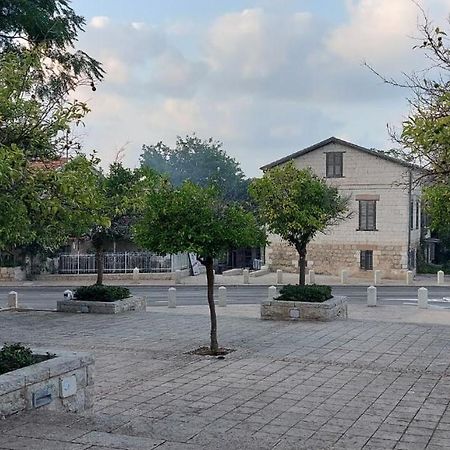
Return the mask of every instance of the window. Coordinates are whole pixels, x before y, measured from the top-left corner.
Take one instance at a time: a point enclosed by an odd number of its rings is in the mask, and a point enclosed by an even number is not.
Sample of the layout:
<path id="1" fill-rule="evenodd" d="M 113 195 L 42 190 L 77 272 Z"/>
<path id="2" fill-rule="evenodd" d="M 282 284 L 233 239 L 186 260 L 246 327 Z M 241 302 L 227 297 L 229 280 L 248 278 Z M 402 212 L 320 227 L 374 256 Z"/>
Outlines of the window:
<path id="1" fill-rule="evenodd" d="M 359 231 L 376 231 L 376 200 L 359 200 Z"/>
<path id="2" fill-rule="evenodd" d="M 343 152 L 331 152 L 326 154 L 326 178 L 332 178 L 343 177 Z"/>
<path id="3" fill-rule="evenodd" d="M 418 229 L 419 229 L 420 219 L 420 205 L 419 201 L 416 201 L 416 213 L 415 228 Z"/>
<path id="4" fill-rule="evenodd" d="M 373 251 L 371 250 L 365 250 L 360 252 L 360 268 L 363 270 L 373 270 Z"/>

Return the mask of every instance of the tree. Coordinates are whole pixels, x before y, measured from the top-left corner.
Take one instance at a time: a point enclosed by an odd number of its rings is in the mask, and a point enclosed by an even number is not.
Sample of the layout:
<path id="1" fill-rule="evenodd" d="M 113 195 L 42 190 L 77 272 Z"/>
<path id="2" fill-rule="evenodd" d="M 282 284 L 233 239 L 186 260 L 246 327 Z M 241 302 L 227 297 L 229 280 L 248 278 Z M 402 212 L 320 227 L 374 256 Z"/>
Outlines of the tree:
<path id="1" fill-rule="evenodd" d="M 151 168 L 157 172 L 167 176 L 175 186 L 180 186 L 184 181 L 188 180 L 203 187 L 213 185 L 217 187 L 227 201 L 248 201 L 248 187 L 250 180 L 246 179 L 244 174 L 238 162 L 225 153 L 222 143 L 212 139 L 204 140 L 194 136 L 178 137 L 175 148 L 171 148 L 161 142 L 155 145 L 144 145 L 141 157 L 141 166 Z"/>
<path id="2" fill-rule="evenodd" d="M 224 202 L 216 188 L 212 187 L 203 188 L 189 181 L 184 182 L 181 186 L 174 186 L 168 180 L 164 180 L 149 189 L 145 199 L 145 209 L 142 220 L 138 222 L 135 230 L 137 242 L 145 248 L 162 254 L 183 252 L 196 253 L 200 262 L 206 267 L 207 285 L 207 296 L 211 320 L 210 343 L 210 349 L 212 354 L 216 355 L 219 349 L 217 335 L 217 322 L 214 301 L 214 283 L 213 260 L 231 248 L 260 245 L 265 242 L 265 235 L 257 223 L 253 214 L 246 211 L 240 205 Z"/>
<path id="3" fill-rule="evenodd" d="M 308 169 L 299 170 L 290 162 L 284 165 L 273 168 L 266 172 L 262 178 L 254 180 L 250 187 L 250 193 L 259 208 L 262 219 L 267 225 L 270 232 L 278 234 L 286 241 L 296 248 L 299 258 L 299 285 L 305 285 L 305 276 L 307 245 L 319 231 L 324 233 L 328 227 L 348 217 L 348 199 L 340 196 L 337 189 L 326 184 L 325 180 L 319 178 Z"/>
<path id="4" fill-rule="evenodd" d="M 389 79 L 370 68 L 374 72 L 387 83 L 407 90 L 410 109 L 407 119 L 403 122 L 401 132 L 397 133 L 395 129 L 390 129 L 391 137 L 401 147 L 391 152 L 394 156 L 418 165 L 424 169 L 421 176 L 417 179 L 416 183 L 425 181 L 423 191 L 424 206 L 431 218 L 431 227 L 442 236 L 448 235 L 450 228 L 449 210 L 447 202 L 450 197 L 450 85 L 449 81 L 450 71 L 450 44 L 446 30 L 433 24 L 421 7 L 417 5 L 422 14 L 422 23 L 419 27 L 419 43 L 413 48 L 423 52 L 428 62 L 428 66 L 404 76 L 404 80 Z"/>
<path id="5" fill-rule="evenodd" d="M 67 241 L 68 237 L 87 231 L 93 219 L 91 211 L 97 208 L 96 186 L 95 163 L 80 155 L 62 167 L 57 168 L 28 161 L 23 153 L 15 147 L 10 148 L 0 147 L 0 211 L 0 250 L 20 248 L 31 257 L 38 254 L 54 251 Z"/>
<path id="6" fill-rule="evenodd" d="M 151 179 L 151 173 L 138 169 L 131 169 L 123 167 L 119 162 L 111 164 L 108 174 L 98 173 L 96 194 L 98 202 L 93 211 L 93 217 L 101 218 L 98 222 L 93 221 L 91 228 L 87 235 L 91 240 L 96 252 L 97 276 L 96 284 L 103 284 L 103 256 L 106 243 L 112 239 L 131 239 L 132 235 L 131 231 L 133 225 L 139 216 L 143 206 L 144 186 L 145 180 Z"/>
<path id="7" fill-rule="evenodd" d="M 41 65 L 34 67 L 35 77 L 40 79 L 41 85 L 40 92 L 53 95 L 55 91 L 64 92 L 75 89 L 81 80 L 88 81 L 94 88 L 94 82 L 102 79 L 104 73 L 100 63 L 82 51 L 74 49 L 79 33 L 84 31 L 85 19 L 81 16 L 77 15 L 71 6 L 71 0 L 0 0 L 0 52 L 5 53 L 15 53 L 20 55 L 30 50 L 39 54 Z"/>

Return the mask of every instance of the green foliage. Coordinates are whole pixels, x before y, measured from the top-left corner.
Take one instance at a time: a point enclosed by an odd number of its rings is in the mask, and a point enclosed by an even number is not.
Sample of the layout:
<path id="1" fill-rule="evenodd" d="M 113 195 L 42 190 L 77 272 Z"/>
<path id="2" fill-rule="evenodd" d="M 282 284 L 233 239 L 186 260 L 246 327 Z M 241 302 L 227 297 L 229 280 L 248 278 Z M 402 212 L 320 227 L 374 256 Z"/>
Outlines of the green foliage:
<path id="1" fill-rule="evenodd" d="M 203 188 L 189 181 L 183 183 L 180 187 L 176 187 L 166 180 L 161 180 L 157 186 L 153 186 L 147 193 L 145 200 L 145 211 L 142 219 L 138 223 L 135 230 L 138 243 L 149 250 L 162 254 L 167 253 L 190 252 L 198 254 L 202 258 L 218 256 L 230 249 L 243 247 L 263 245 L 265 241 L 264 233 L 258 225 L 253 214 L 246 211 L 240 205 L 224 203 L 217 190 L 213 187 Z"/>
<path id="2" fill-rule="evenodd" d="M 330 286 L 322 285 L 285 285 L 280 291 L 280 296 L 274 299 L 276 300 L 304 302 L 315 302 L 320 303 L 332 298 L 332 290 Z"/>
<path id="3" fill-rule="evenodd" d="M 42 66 L 36 70 L 34 75 L 36 80 L 41 86 L 41 93 L 47 96 L 73 89 L 77 84 L 86 80 L 91 83 L 102 78 L 103 72 L 100 63 L 82 51 L 74 49 L 79 33 L 83 31 L 86 19 L 76 14 L 70 4 L 70 0 L 1 0 L 0 49 L 3 53 L 15 53 L 21 55 L 31 49 L 38 53 Z"/>
<path id="4" fill-rule="evenodd" d="M 150 168 L 163 175 L 167 176 L 175 186 L 180 186 L 183 182 L 188 180 L 203 187 L 216 186 L 220 192 L 227 201 L 238 201 L 243 202 L 249 200 L 247 191 L 250 180 L 246 179 L 244 174 L 238 162 L 226 154 L 222 147 L 222 143 L 212 139 L 204 140 L 194 136 L 178 137 L 175 148 L 171 148 L 160 142 L 155 145 L 144 145 L 141 157 L 141 166 Z"/>
<path id="5" fill-rule="evenodd" d="M 96 285 L 78 287 L 74 292 L 74 296 L 75 300 L 86 301 L 91 301 L 112 302 L 130 297 L 131 295 L 129 289 L 124 287 L 118 286 L 111 286 L 94 284 Z"/>
<path id="6" fill-rule="evenodd" d="M 435 231 L 442 235 L 450 235 L 450 182 L 437 183 L 423 189 L 423 200 L 425 209 L 431 220 L 430 226 Z"/>
<path id="7" fill-rule="evenodd" d="M 324 232 L 330 226 L 347 217 L 348 199 L 341 197 L 335 187 L 328 186 L 324 180 L 319 178 L 308 169 L 299 170 L 291 162 L 285 165 L 276 167 L 266 172 L 262 178 L 254 180 L 250 188 L 250 192 L 260 209 L 261 216 L 267 225 L 270 231 L 279 235 L 297 248 L 302 244 L 306 244 L 314 237 L 317 232 Z"/>
<path id="8" fill-rule="evenodd" d="M 0 208 L 2 212 L 0 216 L 0 250 L 18 246 L 32 246 L 45 250 L 53 250 L 64 244 L 69 236 L 86 232 L 95 219 L 101 219 L 91 211 L 98 202 L 96 195 L 96 162 L 81 156 L 76 157 L 58 170 L 28 161 L 23 152 L 15 146 L 9 148 L 0 146 Z"/>
<path id="9" fill-rule="evenodd" d="M 0 351 L 0 375 L 18 369 L 52 358 L 55 356 L 50 354 L 44 355 L 33 355 L 31 349 L 19 343 L 9 344 L 10 345 L 5 344 Z"/>

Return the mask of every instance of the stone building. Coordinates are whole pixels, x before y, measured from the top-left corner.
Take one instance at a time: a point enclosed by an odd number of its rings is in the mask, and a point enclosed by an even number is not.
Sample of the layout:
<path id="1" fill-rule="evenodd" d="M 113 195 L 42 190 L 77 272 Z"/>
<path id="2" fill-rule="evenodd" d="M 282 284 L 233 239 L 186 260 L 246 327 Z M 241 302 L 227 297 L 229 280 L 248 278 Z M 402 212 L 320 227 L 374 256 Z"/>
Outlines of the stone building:
<path id="1" fill-rule="evenodd" d="M 342 269 L 347 269 L 350 276 L 367 276 L 374 270 L 380 269 L 384 278 L 402 278 L 406 270 L 415 270 L 421 235 L 421 221 L 420 186 L 415 182 L 421 174 L 420 168 L 391 157 L 382 152 L 366 148 L 332 137 L 323 141 L 266 165 L 260 168 L 264 171 L 292 160 L 298 169 L 310 167 L 317 175 L 326 179 L 330 185 L 336 186 L 343 196 L 350 196 L 350 207 L 353 214 L 351 218 L 327 230 L 325 234 L 319 233 L 309 245 L 307 251 L 307 267 L 321 274 L 338 275 Z M 296 251 L 278 236 L 273 235 L 269 237 L 270 243 L 266 249 L 266 262 L 273 270 L 280 269 L 293 272 L 298 270 L 298 256 Z"/>

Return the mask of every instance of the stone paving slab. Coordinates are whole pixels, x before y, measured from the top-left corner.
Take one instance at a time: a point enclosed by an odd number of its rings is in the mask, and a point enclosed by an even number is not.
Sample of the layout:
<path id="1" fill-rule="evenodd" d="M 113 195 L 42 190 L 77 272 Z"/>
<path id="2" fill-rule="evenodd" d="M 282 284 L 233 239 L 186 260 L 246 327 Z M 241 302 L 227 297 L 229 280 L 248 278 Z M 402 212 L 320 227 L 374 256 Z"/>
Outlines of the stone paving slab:
<path id="1" fill-rule="evenodd" d="M 219 310 L 219 338 L 221 345 L 236 349 L 223 360 L 186 354 L 190 350 L 207 343 L 209 320 L 205 310 L 195 307 L 169 309 L 155 308 L 139 315 L 126 314 L 120 317 L 107 317 L 37 312 L 8 312 L 0 315 L 0 341 L 20 341 L 31 345 L 92 352 L 96 359 L 96 407 L 93 414 L 60 414 L 38 411 L 0 421 L 0 449 L 141 449 L 153 448 L 165 450 L 232 449 L 443 449 L 450 448 L 450 326 L 376 320 L 351 320 L 328 323 L 268 322 L 257 319 L 257 307 L 236 305 Z"/>

